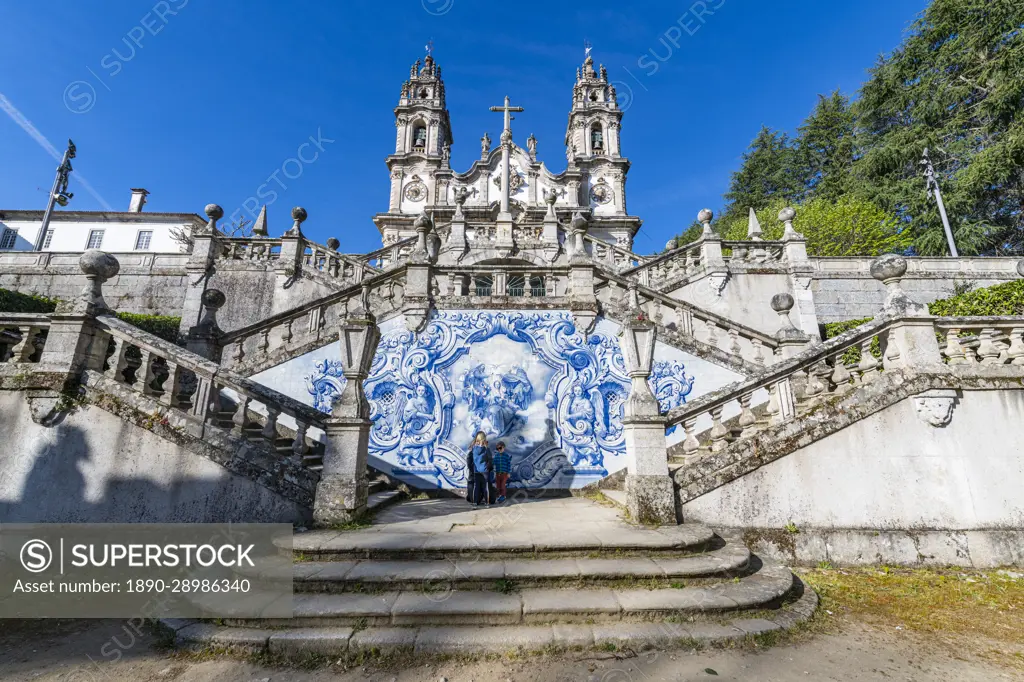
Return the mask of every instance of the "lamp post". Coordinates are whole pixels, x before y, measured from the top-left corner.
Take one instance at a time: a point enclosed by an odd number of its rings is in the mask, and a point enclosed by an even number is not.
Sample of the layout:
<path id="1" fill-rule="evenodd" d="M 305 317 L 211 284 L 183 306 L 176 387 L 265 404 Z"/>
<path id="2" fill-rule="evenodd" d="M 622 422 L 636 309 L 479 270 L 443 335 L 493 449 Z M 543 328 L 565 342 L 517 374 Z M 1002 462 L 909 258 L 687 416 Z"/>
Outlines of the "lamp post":
<path id="1" fill-rule="evenodd" d="M 47 207 L 43 217 L 42 224 L 34 246 L 36 252 L 42 250 L 55 203 L 66 206 L 74 194 L 67 191 L 68 187 L 69 175 L 73 169 L 70 162 L 76 155 L 76 148 L 73 141 L 69 139 L 67 148 L 63 156 L 61 164 L 58 168 L 54 184 L 51 190 Z"/>
<path id="2" fill-rule="evenodd" d="M 959 255 L 955 245 L 950 225 L 939 186 L 930 157 L 928 148 L 925 148 L 920 163 L 924 168 L 924 176 L 926 180 L 927 191 L 933 195 L 937 203 L 944 229 L 950 253 L 952 257 L 958 257 Z"/>

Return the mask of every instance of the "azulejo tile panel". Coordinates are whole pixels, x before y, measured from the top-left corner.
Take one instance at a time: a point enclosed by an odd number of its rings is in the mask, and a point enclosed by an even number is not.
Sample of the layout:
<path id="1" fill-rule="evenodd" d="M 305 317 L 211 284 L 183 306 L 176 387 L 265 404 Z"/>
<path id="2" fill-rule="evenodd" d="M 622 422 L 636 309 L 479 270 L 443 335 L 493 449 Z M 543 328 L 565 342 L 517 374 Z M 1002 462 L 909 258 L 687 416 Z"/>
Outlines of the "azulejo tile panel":
<path id="1" fill-rule="evenodd" d="M 622 420 L 624 402 L 631 390 L 614 324 L 604 323 L 586 338 L 576 330 L 568 311 L 450 311 L 438 312 L 424 331 L 416 335 L 399 326 L 385 327 L 364 389 L 371 406 L 370 464 L 417 487 L 464 487 L 466 482 L 465 450 L 477 431 L 485 431 L 492 446 L 503 441 L 512 457 L 511 487 L 554 488 L 580 487 L 617 471 L 627 465 Z M 695 383 L 681 360 L 656 360 L 650 383 L 664 411 L 684 403 Z M 326 413 L 344 384 L 340 361 L 329 356 L 319 359 L 305 378 L 305 388 L 314 406 Z"/>

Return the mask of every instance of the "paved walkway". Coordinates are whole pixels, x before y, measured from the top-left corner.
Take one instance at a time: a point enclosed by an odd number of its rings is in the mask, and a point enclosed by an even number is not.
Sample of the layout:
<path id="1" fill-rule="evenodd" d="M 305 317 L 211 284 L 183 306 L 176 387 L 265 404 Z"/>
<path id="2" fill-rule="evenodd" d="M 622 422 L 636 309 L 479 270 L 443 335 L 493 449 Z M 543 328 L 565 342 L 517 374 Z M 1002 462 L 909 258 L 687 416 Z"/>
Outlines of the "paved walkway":
<path id="1" fill-rule="evenodd" d="M 606 548 L 617 549 L 680 549 L 709 541 L 714 534 L 699 523 L 648 529 L 629 524 L 623 518 L 619 508 L 600 504 L 586 498 L 568 497 L 547 498 L 528 498 L 490 506 L 476 507 L 459 498 L 412 500 L 386 508 L 378 513 L 369 527 L 351 531 L 317 530 L 295 535 L 293 547 L 298 551 L 395 550 L 427 550 L 446 551 L 463 549 L 469 544 L 494 551 L 571 551 Z"/>

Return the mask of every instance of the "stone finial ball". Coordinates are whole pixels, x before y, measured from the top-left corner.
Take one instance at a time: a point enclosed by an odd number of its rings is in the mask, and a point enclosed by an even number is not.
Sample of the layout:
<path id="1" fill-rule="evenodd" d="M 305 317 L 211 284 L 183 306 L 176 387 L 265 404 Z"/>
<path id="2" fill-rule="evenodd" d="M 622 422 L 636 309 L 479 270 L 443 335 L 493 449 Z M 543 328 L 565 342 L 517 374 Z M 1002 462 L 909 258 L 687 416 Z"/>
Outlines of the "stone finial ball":
<path id="1" fill-rule="evenodd" d="M 331 237 L 327 240 L 326 244 L 328 248 L 336 251 L 340 246 L 340 242 L 336 237 Z"/>
<path id="2" fill-rule="evenodd" d="M 666 251 L 667 250 L 673 250 L 677 248 L 677 240 L 675 239 L 669 239 L 665 246 Z"/>
<path id="3" fill-rule="evenodd" d="M 211 203 L 211 204 L 206 205 L 204 211 L 208 218 L 215 221 L 220 219 L 224 216 L 224 211 L 219 205 Z"/>
<path id="4" fill-rule="evenodd" d="M 873 260 L 870 266 L 870 273 L 875 279 L 883 282 L 890 279 L 903 277 L 907 270 L 907 261 L 904 257 L 894 254 L 885 254 Z"/>
<path id="5" fill-rule="evenodd" d="M 1018 273 L 1021 277 L 1024 277 L 1024 259 L 1023 259 L 1017 262 L 1016 269 Z"/>
<path id="6" fill-rule="evenodd" d="M 788 222 L 794 220 L 796 216 L 796 212 L 794 208 L 790 207 L 785 207 L 779 212 L 778 217 L 779 221 L 784 222 Z"/>
<path id="7" fill-rule="evenodd" d="M 549 205 L 553 205 L 557 202 L 558 198 L 558 194 L 553 191 L 545 193 L 545 202 Z"/>
<path id="8" fill-rule="evenodd" d="M 431 225 L 431 221 L 429 216 L 424 212 L 419 215 L 415 220 L 413 224 L 413 229 L 425 228 L 429 228 Z"/>
<path id="9" fill-rule="evenodd" d="M 586 230 L 588 226 L 588 222 L 586 218 L 581 215 L 577 214 L 571 221 L 570 226 L 573 230 Z"/>
<path id="10" fill-rule="evenodd" d="M 119 261 L 112 255 L 98 249 L 89 249 L 84 252 L 79 260 L 80 268 L 85 275 L 92 277 L 96 277 L 102 280 L 106 280 L 118 274 L 120 267 Z"/>
<path id="11" fill-rule="evenodd" d="M 201 297 L 202 304 L 206 308 L 215 310 L 221 308 L 226 303 L 226 296 L 222 291 L 215 289 L 209 289 L 204 291 Z"/>
<path id="12" fill-rule="evenodd" d="M 770 303 L 772 309 L 776 312 L 787 312 L 793 308 L 794 304 L 794 299 L 792 295 L 788 293 L 780 293 L 773 296 Z"/>
<path id="13" fill-rule="evenodd" d="M 291 212 L 292 219 L 300 223 L 304 222 L 308 216 L 307 212 L 304 208 L 300 207 L 294 207 Z"/>
<path id="14" fill-rule="evenodd" d="M 709 222 L 713 219 L 714 215 L 713 211 L 709 209 L 705 208 L 698 212 L 697 220 L 702 224 Z"/>

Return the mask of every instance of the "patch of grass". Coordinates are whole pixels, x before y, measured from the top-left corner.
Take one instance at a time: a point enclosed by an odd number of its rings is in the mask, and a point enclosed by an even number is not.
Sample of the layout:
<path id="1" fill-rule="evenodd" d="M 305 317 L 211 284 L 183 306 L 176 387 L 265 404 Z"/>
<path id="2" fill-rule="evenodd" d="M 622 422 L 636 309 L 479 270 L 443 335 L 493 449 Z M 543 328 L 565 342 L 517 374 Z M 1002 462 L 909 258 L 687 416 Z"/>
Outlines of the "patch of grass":
<path id="1" fill-rule="evenodd" d="M 812 569 L 801 573 L 801 577 L 816 590 L 821 598 L 819 613 L 850 614 L 871 625 L 890 631 L 898 628 L 934 636 L 953 650 L 972 651 L 979 656 L 1024 669 L 1022 638 L 1024 631 L 1024 579 L 1014 579 L 998 572 L 950 569 L 908 569 L 883 566 L 878 568 Z"/>
<path id="2" fill-rule="evenodd" d="M 494 591 L 504 594 L 510 594 L 516 591 L 516 585 L 512 580 L 500 579 L 494 582 Z"/>
<path id="3" fill-rule="evenodd" d="M 799 529 L 793 521 L 789 521 L 784 528 L 787 532 L 791 534 L 795 534 L 799 533 Z"/>

